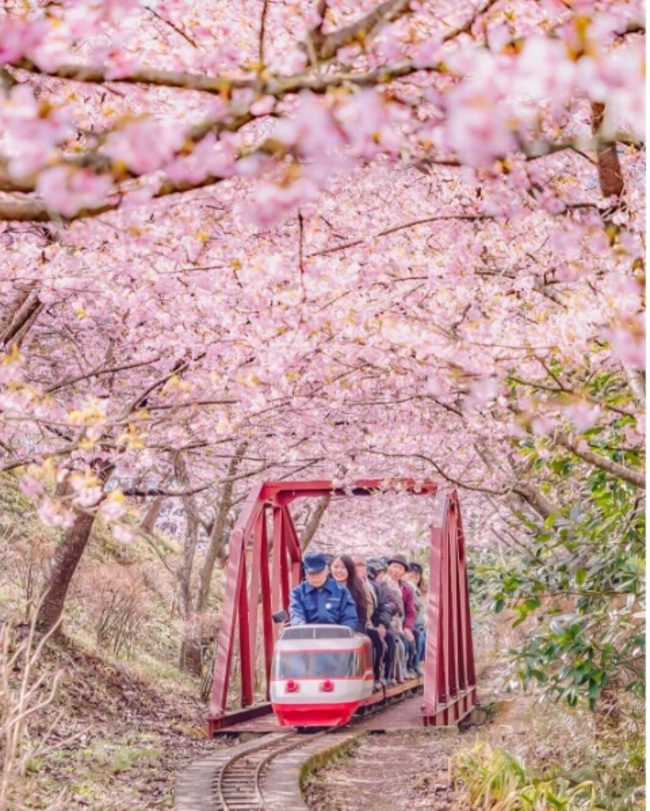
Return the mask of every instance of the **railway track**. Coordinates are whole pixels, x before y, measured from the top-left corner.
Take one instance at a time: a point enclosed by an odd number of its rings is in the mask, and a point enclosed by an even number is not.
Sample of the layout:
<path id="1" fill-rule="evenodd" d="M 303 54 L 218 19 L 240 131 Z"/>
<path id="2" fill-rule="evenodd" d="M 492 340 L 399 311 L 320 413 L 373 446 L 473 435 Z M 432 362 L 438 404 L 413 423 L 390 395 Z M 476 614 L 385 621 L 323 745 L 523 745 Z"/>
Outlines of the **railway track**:
<path id="1" fill-rule="evenodd" d="M 242 744 L 192 765 L 178 782 L 176 792 L 176 811 L 279 811 L 298 810 L 305 807 L 300 795 L 299 778 L 301 764 L 321 749 L 339 745 L 353 739 L 358 733 L 328 730 L 308 735 L 292 732 L 267 734 L 257 740 Z M 332 741 L 322 741 L 326 736 Z"/>
<path id="2" fill-rule="evenodd" d="M 361 735 L 354 720 L 345 731 L 334 728 L 308 734 L 292 731 L 268 733 L 259 738 L 216 753 L 212 757 L 193 763 L 180 778 L 176 787 L 176 811 L 299 811 L 307 808 L 300 794 L 301 769 L 305 762 L 326 749 L 337 749 Z M 380 713 L 387 708 L 378 706 L 363 715 Z"/>
<path id="3" fill-rule="evenodd" d="M 214 796 L 216 811 L 261 811 L 269 804 L 261 781 L 266 769 L 272 760 L 298 748 L 304 747 L 307 742 L 304 737 L 293 732 L 277 737 L 273 734 L 274 741 L 262 739 L 258 748 L 244 753 L 235 753 L 216 776 Z M 310 737 L 309 743 L 326 734 L 322 732 Z"/>

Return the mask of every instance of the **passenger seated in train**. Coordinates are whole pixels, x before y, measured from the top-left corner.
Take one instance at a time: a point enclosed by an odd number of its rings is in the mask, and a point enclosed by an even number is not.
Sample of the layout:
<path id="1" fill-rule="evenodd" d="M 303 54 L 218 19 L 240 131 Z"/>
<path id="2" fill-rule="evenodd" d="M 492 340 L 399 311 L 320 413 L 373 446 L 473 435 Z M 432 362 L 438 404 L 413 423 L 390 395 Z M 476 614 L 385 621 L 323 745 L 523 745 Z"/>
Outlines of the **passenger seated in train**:
<path id="1" fill-rule="evenodd" d="M 373 648 L 373 672 L 376 690 L 388 684 L 386 674 L 386 663 L 388 652 L 388 645 L 387 634 L 392 617 L 392 611 L 388 603 L 383 599 L 379 590 L 380 584 L 373 582 L 368 575 L 368 567 L 364 557 L 358 554 L 352 556 L 357 576 L 361 581 L 366 591 L 368 608 L 367 621 L 365 632 L 371 640 Z M 392 636 L 390 641 L 394 650 L 394 640 Z"/>
<path id="2" fill-rule="evenodd" d="M 348 554 L 336 555 L 330 565 L 330 570 L 332 578 L 340 585 L 347 588 L 354 601 L 357 611 L 357 626 L 355 630 L 364 634 L 367 625 L 368 607 L 368 602 L 366 592 L 362 582 L 358 576 L 352 559 Z"/>
<path id="3" fill-rule="evenodd" d="M 302 560 L 306 579 L 292 590 L 289 611 L 291 625 L 314 624 L 331 624 L 344 625 L 356 631 L 358 624 L 357 609 L 348 589 L 338 583 L 331 577 L 325 555 L 320 552 L 308 552 Z"/>
<path id="4" fill-rule="evenodd" d="M 417 658 L 416 663 L 419 670 L 425 657 L 426 641 L 426 599 L 428 591 L 428 585 L 423 573 L 423 568 L 418 562 L 411 562 L 409 565 L 409 571 L 405 574 L 405 578 L 413 584 L 415 588 L 415 596 L 417 615 L 414 630 L 416 645 Z"/>
<path id="5" fill-rule="evenodd" d="M 404 645 L 406 656 L 406 678 L 413 678 L 417 676 L 416 648 L 415 643 L 414 628 L 417 615 L 415 605 L 414 586 L 403 578 L 408 570 L 409 565 L 404 556 L 399 554 L 389 559 L 386 582 L 396 596 L 401 594 L 400 621 L 400 628 L 396 628 Z M 397 625 L 395 618 L 393 622 Z"/>
<path id="6" fill-rule="evenodd" d="M 397 607 L 391 621 L 391 631 L 394 635 L 396 648 L 393 669 L 391 673 L 391 682 L 401 684 L 405 682 L 407 678 L 407 647 L 408 641 L 403 632 L 404 607 L 402 595 L 398 585 L 386 576 L 384 582 L 386 588 Z"/>
<path id="7" fill-rule="evenodd" d="M 371 559 L 367 565 L 368 579 L 375 588 L 378 604 L 376 613 L 373 617 L 373 622 L 381 634 L 385 628 L 383 636 L 386 647 L 386 654 L 381 679 L 391 686 L 396 685 L 396 670 L 398 666 L 398 637 L 393 628 L 393 617 L 400 612 L 398 598 L 390 591 L 385 582 L 387 568 L 381 559 Z M 400 640 L 400 647 L 403 651 L 403 645 Z"/>
<path id="8" fill-rule="evenodd" d="M 346 586 L 354 599 L 358 615 L 358 621 L 357 630 L 370 638 L 373 650 L 373 665 L 374 689 L 381 689 L 382 683 L 381 669 L 384 657 L 385 645 L 379 633 L 372 625 L 371 617 L 375 608 L 376 599 L 372 587 L 358 575 L 354 558 L 346 554 L 336 556 L 331 565 L 332 576 L 342 585 Z"/>

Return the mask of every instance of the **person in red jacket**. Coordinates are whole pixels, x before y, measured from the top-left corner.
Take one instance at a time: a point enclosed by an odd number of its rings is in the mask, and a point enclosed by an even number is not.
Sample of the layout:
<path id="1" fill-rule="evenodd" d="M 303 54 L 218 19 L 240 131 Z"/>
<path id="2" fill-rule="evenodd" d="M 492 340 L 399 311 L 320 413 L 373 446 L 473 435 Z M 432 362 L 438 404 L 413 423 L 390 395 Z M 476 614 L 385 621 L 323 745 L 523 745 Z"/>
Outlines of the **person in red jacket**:
<path id="1" fill-rule="evenodd" d="M 416 662 L 416 651 L 414 631 L 417 613 L 414 590 L 411 584 L 403 577 L 409 569 L 409 565 L 404 555 L 398 554 L 389 558 L 387 576 L 399 584 L 404 607 L 404 616 L 402 622 L 402 631 L 407 649 L 406 654 L 408 676 L 417 677 Z"/>

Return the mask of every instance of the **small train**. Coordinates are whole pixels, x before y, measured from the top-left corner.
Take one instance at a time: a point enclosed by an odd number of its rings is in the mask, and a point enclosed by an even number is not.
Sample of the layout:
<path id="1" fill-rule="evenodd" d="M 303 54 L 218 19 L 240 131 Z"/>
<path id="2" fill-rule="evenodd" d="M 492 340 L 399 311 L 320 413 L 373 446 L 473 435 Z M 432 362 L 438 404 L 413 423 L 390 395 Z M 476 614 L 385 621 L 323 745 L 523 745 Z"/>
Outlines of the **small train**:
<path id="1" fill-rule="evenodd" d="M 371 644 L 369 638 L 344 626 L 315 624 L 286 627 L 275 645 L 270 686 L 270 696 L 273 710 L 281 726 L 289 726 L 298 728 L 340 726 L 347 724 L 358 708 L 384 698 L 382 692 L 374 693 L 374 683 Z"/>

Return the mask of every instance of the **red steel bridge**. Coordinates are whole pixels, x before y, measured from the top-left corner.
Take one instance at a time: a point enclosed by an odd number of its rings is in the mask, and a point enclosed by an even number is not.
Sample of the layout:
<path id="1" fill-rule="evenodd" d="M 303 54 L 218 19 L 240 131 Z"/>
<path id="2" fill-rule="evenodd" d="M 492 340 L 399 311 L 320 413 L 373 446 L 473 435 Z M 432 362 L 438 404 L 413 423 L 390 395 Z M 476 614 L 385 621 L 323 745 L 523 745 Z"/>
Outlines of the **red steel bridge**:
<path id="1" fill-rule="evenodd" d="M 291 589 L 300 582 L 302 551 L 289 506 L 297 498 L 376 496 L 386 493 L 408 493 L 414 496 L 435 495 L 439 489 L 434 482 L 401 478 L 386 480 L 360 480 L 344 487 L 335 486 L 331 481 L 303 481 L 269 482 L 260 485 L 249 494 L 230 539 L 230 551 L 223 611 L 217 641 L 217 653 L 209 713 L 210 736 L 236 723 L 269 712 L 269 685 L 274 641 L 281 631 L 271 617 L 276 611 L 288 610 Z M 456 724 L 471 712 L 477 701 L 464 538 L 458 497 L 455 490 L 448 494 L 438 494 L 439 505 L 430 536 L 428 615 L 422 722 L 423 726 L 444 726 Z M 238 708 L 227 711 L 231 670 L 236 656 L 241 688 Z M 263 662 L 265 702 L 254 704 L 256 656 L 260 649 Z"/>

